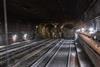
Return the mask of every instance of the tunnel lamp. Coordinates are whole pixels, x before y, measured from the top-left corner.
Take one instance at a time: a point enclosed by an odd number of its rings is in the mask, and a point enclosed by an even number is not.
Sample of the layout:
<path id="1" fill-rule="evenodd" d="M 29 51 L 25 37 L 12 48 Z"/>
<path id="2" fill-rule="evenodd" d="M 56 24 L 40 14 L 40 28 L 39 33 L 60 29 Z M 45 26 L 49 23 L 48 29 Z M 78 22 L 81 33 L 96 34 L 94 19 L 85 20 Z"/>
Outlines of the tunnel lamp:
<path id="1" fill-rule="evenodd" d="M 89 29 L 89 33 L 91 34 L 95 33 L 95 31 L 92 27 L 90 28 Z"/>
<path id="2" fill-rule="evenodd" d="M 56 28 L 57 28 L 57 25 L 53 26 Z"/>
<path id="3" fill-rule="evenodd" d="M 84 32 L 85 32 L 85 28 L 81 28 L 81 31 Z"/>
<path id="4" fill-rule="evenodd" d="M 89 31 L 93 31 L 95 30 L 91 27 L 90 29 L 89 27 Z"/>
<path id="5" fill-rule="evenodd" d="M 77 28 L 76 32 L 80 32 L 82 30 L 78 29 Z"/>
<path id="6" fill-rule="evenodd" d="M 13 41 L 15 42 L 17 39 L 17 35 L 16 34 L 12 36 Z"/>
<path id="7" fill-rule="evenodd" d="M 38 27 L 39 26 L 36 26 L 36 30 Z"/>
<path id="8" fill-rule="evenodd" d="M 27 35 L 29 34 L 24 34 L 24 40 L 27 40 Z"/>
<path id="9" fill-rule="evenodd" d="M 77 52 L 79 53 L 83 51 L 79 48 L 77 48 Z"/>

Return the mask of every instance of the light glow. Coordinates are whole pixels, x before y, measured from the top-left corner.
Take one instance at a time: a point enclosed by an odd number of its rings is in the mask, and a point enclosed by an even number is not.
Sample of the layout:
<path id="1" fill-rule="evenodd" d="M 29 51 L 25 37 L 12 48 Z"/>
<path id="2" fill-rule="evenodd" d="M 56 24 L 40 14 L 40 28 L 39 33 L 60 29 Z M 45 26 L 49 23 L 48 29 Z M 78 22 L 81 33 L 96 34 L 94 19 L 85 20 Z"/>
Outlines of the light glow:
<path id="1" fill-rule="evenodd" d="M 17 35 L 16 34 L 12 36 L 13 41 L 15 42 L 17 39 Z"/>
<path id="2" fill-rule="evenodd" d="M 96 36 L 94 36 L 94 39 L 96 39 Z"/>
<path id="3" fill-rule="evenodd" d="M 57 25 L 54 25 L 55 28 L 57 28 Z"/>
<path id="4" fill-rule="evenodd" d="M 36 26 L 36 30 L 38 27 L 39 26 Z"/>
<path id="5" fill-rule="evenodd" d="M 94 31 L 94 29 L 93 28 L 89 28 L 89 31 Z"/>
<path id="6" fill-rule="evenodd" d="M 84 32 L 85 32 L 85 28 L 81 28 L 81 31 Z"/>
<path id="7" fill-rule="evenodd" d="M 27 40 L 27 35 L 29 34 L 24 34 L 24 40 Z"/>
<path id="8" fill-rule="evenodd" d="M 77 28 L 76 32 L 80 32 L 82 30 L 78 29 Z"/>

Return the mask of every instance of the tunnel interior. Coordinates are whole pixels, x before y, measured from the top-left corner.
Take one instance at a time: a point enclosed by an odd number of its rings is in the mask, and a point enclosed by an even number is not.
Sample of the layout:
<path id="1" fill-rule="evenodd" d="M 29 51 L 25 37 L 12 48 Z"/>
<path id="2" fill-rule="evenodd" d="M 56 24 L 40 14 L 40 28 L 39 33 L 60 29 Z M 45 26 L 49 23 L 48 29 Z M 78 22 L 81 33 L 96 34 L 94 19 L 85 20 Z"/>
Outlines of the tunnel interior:
<path id="1" fill-rule="evenodd" d="M 44 1 L 38 0 L 30 0 L 26 1 L 22 0 L 4 0 L 6 1 L 0 0 L 0 16 L 1 38 L 3 38 L 2 40 L 5 40 L 4 37 L 7 37 L 8 35 L 8 40 L 10 41 L 13 35 L 17 35 L 19 36 L 18 39 L 19 41 L 23 41 L 24 34 L 28 34 L 28 35 L 27 39 L 42 38 L 67 38 L 67 36 L 74 38 L 74 34 L 76 29 L 78 28 L 85 27 L 83 26 L 87 23 L 85 21 L 84 23 L 85 17 L 85 12 L 97 1 L 93 0 L 61 0 L 42 0 Z M 6 33 L 5 29 L 5 24 L 7 24 L 7 33 Z M 7 34 L 7 36 L 3 35 L 6 34 Z M 5 14 L 6 12 L 6 16 Z"/>
<path id="2" fill-rule="evenodd" d="M 0 0 L 0 67 L 100 67 L 100 0 Z"/>

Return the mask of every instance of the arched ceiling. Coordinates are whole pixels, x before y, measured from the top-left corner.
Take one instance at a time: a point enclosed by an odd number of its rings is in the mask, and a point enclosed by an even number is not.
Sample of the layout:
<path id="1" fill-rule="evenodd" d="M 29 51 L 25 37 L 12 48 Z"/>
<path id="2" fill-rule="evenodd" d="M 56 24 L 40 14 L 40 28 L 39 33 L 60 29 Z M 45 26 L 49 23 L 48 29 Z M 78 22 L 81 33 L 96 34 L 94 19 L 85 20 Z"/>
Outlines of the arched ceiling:
<path id="1" fill-rule="evenodd" d="M 3 19 L 3 0 L 0 0 L 0 21 L 4 20 Z"/>
<path id="2" fill-rule="evenodd" d="M 38 23 L 43 22 L 53 22 L 58 21 L 69 20 L 76 19 L 80 19 L 81 16 L 86 10 L 93 0 L 7 0 L 7 13 L 9 22 L 11 20 L 20 20 L 24 22 L 29 22 L 34 23 L 34 24 L 38 22 Z"/>

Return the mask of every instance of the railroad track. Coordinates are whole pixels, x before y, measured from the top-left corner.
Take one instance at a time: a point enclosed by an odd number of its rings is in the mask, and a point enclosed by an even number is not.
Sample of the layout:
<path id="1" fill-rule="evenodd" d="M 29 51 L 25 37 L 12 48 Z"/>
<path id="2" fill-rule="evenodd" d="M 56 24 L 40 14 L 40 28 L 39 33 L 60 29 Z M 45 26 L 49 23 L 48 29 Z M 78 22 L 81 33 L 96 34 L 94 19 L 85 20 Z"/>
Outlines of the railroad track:
<path id="1" fill-rule="evenodd" d="M 6 51 L 0 52 L 0 65 L 5 65 L 5 63 L 9 62 L 7 61 L 15 60 L 17 57 L 17 59 L 24 56 L 26 54 L 31 52 L 31 51 L 41 47 L 42 46 L 43 46 L 52 41 L 53 40 L 48 40 L 50 41 L 36 43 L 34 44 L 35 43 L 27 44 L 27 45 L 16 48 L 10 49 Z"/>
<path id="2" fill-rule="evenodd" d="M 11 49 L 16 48 L 29 44 L 34 43 L 34 44 L 39 43 L 41 43 L 47 41 L 49 39 L 45 39 L 47 40 L 37 41 L 38 42 L 28 41 L 22 42 L 17 44 L 11 45 L 5 46 L 7 47 L 0 48 L 0 52 L 6 51 Z"/>
<path id="3" fill-rule="evenodd" d="M 81 44 L 74 44 L 74 41 L 72 40 L 66 40 L 62 39 L 60 40 L 52 40 L 42 43 L 44 44 L 38 45 L 37 49 L 36 47 L 35 47 L 28 50 L 25 49 L 26 51 L 19 52 L 19 53 L 11 57 L 10 58 L 10 62 L 11 60 L 10 64 L 7 64 L 9 65 L 4 67 L 94 67 L 94 66 L 91 61 L 88 57 L 84 50 L 80 45 Z M 13 60 L 18 60 L 15 62 L 13 62 Z M 18 59 L 19 58 L 21 59 Z"/>

